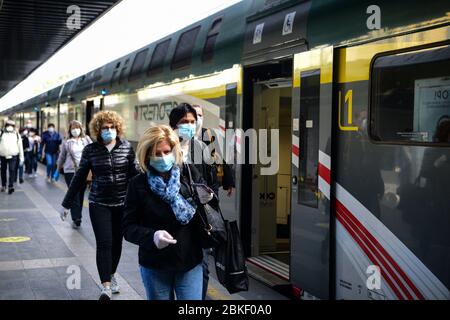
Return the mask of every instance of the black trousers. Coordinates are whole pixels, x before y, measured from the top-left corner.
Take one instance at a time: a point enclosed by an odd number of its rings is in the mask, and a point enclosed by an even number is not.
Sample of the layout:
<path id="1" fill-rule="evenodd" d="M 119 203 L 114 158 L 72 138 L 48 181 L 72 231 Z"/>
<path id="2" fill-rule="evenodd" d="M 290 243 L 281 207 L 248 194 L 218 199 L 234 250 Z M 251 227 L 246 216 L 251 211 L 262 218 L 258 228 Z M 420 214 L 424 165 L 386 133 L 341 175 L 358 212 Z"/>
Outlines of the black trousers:
<path id="1" fill-rule="evenodd" d="M 96 240 L 96 258 L 97 266 L 101 282 L 102 283 L 111 281 L 111 275 L 115 273 L 117 269 L 120 260 L 122 248 L 122 231 L 121 224 L 124 206 L 114 207 L 110 207 L 101 205 L 94 203 L 90 203 L 89 206 L 90 216 Z"/>
<path id="2" fill-rule="evenodd" d="M 19 162 L 19 158 L 20 157 L 16 156 L 11 157 L 13 158 L 7 159 L 4 157 L 0 157 L 1 167 L 1 181 L 2 187 L 6 187 L 8 181 L 8 188 L 13 188 L 13 185 L 17 178 L 17 171 Z M 7 170 L 9 173 L 9 180 L 7 180 Z"/>
<path id="3" fill-rule="evenodd" d="M 80 191 L 76 194 L 75 199 L 75 200 L 71 209 L 70 208 L 71 216 L 73 221 L 81 220 L 82 218 L 82 212 L 84 199 L 84 195 L 86 188 L 86 183 L 85 185 L 81 187 Z M 68 187 L 69 187 L 74 175 L 74 173 L 65 173 L 64 176 L 65 181 Z"/>

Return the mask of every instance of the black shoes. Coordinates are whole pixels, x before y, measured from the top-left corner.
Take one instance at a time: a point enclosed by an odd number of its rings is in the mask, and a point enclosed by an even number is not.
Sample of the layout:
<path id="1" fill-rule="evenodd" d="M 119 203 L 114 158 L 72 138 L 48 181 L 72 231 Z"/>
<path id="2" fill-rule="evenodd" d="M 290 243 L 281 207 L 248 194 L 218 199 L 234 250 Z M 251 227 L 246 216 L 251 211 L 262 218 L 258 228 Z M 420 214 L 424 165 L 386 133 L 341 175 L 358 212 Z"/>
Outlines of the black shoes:
<path id="1" fill-rule="evenodd" d="M 81 224 L 81 220 L 80 219 L 72 221 L 72 226 L 74 229 L 78 229 L 79 228 Z"/>
<path id="2" fill-rule="evenodd" d="M 24 179 L 19 179 L 19 183 L 22 184 L 24 183 Z"/>
<path id="3" fill-rule="evenodd" d="M 9 194 L 11 195 L 14 191 L 14 188 L 9 188 L 8 193 Z"/>

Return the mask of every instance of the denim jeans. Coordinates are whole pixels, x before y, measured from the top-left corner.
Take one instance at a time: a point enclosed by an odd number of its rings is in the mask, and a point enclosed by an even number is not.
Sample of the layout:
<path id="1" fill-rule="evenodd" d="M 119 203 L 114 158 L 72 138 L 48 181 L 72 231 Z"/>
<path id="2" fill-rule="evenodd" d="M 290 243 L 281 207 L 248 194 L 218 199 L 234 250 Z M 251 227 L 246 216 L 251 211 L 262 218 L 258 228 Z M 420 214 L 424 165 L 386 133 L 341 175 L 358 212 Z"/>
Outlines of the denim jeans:
<path id="1" fill-rule="evenodd" d="M 141 275 L 148 300 L 174 300 L 174 293 L 175 293 L 177 300 L 202 300 L 203 275 L 202 264 L 200 264 L 186 272 L 179 272 L 151 269 L 140 266 Z"/>
<path id="2" fill-rule="evenodd" d="M 205 300 L 206 298 L 207 291 L 209 279 L 209 267 L 208 260 L 209 262 L 209 257 L 211 250 L 209 249 L 203 249 L 203 258 L 202 263 L 203 279 L 202 296 L 202 300 Z"/>
<path id="3" fill-rule="evenodd" d="M 24 166 L 24 164 L 20 165 L 19 163 L 18 168 L 18 178 L 21 180 L 23 180 Z M 16 177 L 16 183 L 17 181 L 17 175 Z"/>
<path id="4" fill-rule="evenodd" d="M 57 154 L 51 154 L 45 153 L 46 162 L 47 174 L 47 178 L 53 178 L 53 175 L 56 169 L 56 164 Z"/>

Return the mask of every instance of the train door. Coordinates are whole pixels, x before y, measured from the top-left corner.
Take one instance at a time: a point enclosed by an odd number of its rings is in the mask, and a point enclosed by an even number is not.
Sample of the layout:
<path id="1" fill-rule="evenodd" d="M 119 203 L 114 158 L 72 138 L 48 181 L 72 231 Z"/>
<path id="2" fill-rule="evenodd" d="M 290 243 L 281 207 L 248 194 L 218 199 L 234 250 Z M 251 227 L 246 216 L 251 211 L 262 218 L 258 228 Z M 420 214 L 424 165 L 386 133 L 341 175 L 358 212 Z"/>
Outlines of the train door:
<path id="1" fill-rule="evenodd" d="M 256 67 L 252 71 L 253 82 L 251 80 L 252 104 L 252 127 L 245 133 L 250 137 L 254 132 L 253 139 L 247 140 L 250 145 L 249 152 L 254 152 L 259 161 L 253 161 L 251 172 L 252 178 L 252 199 L 251 220 L 252 228 L 250 256 L 248 260 L 253 271 L 268 284 L 273 286 L 286 284 L 289 279 L 290 247 L 290 192 L 290 182 L 291 178 L 290 167 L 291 123 L 292 85 L 292 60 L 287 60 L 277 64 Z M 261 152 L 266 155 L 271 159 L 269 164 L 261 159 Z M 263 170 L 271 166 L 276 169 L 269 173 Z M 262 144 L 268 148 L 263 150 Z M 265 271 L 259 273 L 260 269 Z"/>
<path id="2" fill-rule="evenodd" d="M 331 220 L 330 209 L 331 151 L 332 99 L 333 57 L 333 47 L 325 48 L 301 53 L 294 55 L 294 97 L 292 107 L 292 159 L 291 244 L 290 279 L 293 285 L 319 298 L 326 299 L 330 297 L 329 283 L 330 269 L 330 230 Z"/>

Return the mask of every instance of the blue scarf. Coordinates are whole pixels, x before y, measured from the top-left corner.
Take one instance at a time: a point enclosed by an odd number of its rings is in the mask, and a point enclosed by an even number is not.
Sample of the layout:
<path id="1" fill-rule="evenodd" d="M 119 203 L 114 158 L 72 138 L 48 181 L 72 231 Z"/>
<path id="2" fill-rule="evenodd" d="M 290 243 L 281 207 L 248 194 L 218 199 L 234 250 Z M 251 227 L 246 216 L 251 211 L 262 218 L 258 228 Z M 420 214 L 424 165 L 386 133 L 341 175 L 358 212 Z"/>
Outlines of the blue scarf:
<path id="1" fill-rule="evenodd" d="M 183 225 L 187 225 L 194 215 L 196 211 L 195 205 L 191 205 L 180 193 L 180 167 L 174 166 L 171 170 L 171 176 L 166 184 L 161 176 L 148 172 L 147 175 L 147 179 L 151 190 L 164 201 L 168 203 L 171 207 L 174 213 L 177 220 Z"/>

